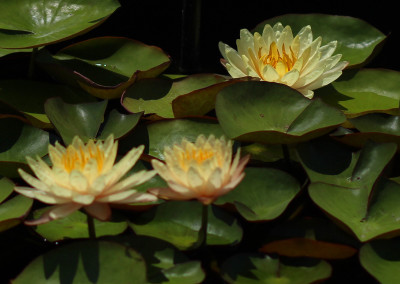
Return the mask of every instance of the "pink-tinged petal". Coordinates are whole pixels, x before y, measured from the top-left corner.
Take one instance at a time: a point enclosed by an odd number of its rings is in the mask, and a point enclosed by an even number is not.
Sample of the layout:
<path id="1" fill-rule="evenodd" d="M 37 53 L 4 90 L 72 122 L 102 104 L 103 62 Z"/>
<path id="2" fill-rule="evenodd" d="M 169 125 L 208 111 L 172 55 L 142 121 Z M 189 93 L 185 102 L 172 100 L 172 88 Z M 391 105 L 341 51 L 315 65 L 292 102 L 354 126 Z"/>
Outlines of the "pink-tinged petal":
<path id="1" fill-rule="evenodd" d="M 84 209 L 88 214 L 97 219 L 102 221 L 106 221 L 110 219 L 111 215 L 111 210 L 110 206 L 106 203 L 102 203 L 96 202 L 88 206 L 85 206 Z"/>
<path id="2" fill-rule="evenodd" d="M 43 224 L 51 221 L 65 217 L 74 212 L 80 209 L 82 206 L 78 204 L 72 203 L 66 203 L 68 204 L 57 205 L 50 208 L 50 209 L 40 216 L 40 218 L 35 220 L 26 220 L 24 223 L 27 225 L 31 225 L 31 226 Z"/>

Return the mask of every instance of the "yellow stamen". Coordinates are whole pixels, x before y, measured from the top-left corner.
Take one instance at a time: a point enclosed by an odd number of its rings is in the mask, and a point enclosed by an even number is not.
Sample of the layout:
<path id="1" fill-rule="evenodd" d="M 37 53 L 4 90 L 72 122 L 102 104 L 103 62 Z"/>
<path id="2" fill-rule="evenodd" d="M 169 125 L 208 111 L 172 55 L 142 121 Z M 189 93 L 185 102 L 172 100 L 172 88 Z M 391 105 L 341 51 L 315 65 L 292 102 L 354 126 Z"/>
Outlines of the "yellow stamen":
<path id="1" fill-rule="evenodd" d="M 276 42 L 272 42 L 270 46 L 269 52 L 268 54 L 264 53 L 262 48 L 260 48 L 257 55 L 260 61 L 265 65 L 270 65 L 276 69 L 280 77 L 284 76 L 288 72 L 292 69 L 296 62 L 297 58 L 292 49 L 290 47 L 290 54 L 286 53 L 285 44 L 282 45 L 282 54 L 280 53 L 278 48 Z M 262 77 L 261 73 L 258 74 Z"/>
<path id="2" fill-rule="evenodd" d="M 74 148 L 73 146 L 69 146 L 66 151 L 62 157 L 61 163 L 64 167 L 65 170 L 69 173 L 75 169 L 80 170 L 80 171 L 84 169 L 89 160 L 94 159 L 97 161 L 98 172 L 103 168 L 104 160 L 104 153 L 97 145 L 93 147 L 79 147 L 79 149 Z"/>

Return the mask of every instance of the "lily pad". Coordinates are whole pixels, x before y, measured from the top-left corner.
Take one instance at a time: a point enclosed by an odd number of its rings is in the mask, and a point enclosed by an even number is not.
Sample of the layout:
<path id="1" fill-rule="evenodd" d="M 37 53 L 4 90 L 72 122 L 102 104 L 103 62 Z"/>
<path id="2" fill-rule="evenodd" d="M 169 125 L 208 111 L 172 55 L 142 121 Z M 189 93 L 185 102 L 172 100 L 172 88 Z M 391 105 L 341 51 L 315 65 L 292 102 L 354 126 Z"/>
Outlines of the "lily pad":
<path id="1" fill-rule="evenodd" d="M 332 268 L 327 262 L 318 260 L 310 260 L 304 259 L 291 264 L 287 264 L 280 261 L 267 255 L 261 254 L 249 254 L 243 253 L 232 256 L 222 265 L 221 270 L 222 277 L 227 283 L 236 284 L 253 284 L 262 283 L 273 284 L 277 283 L 304 284 L 316 283 L 319 281 L 329 278 L 331 274 Z"/>
<path id="2" fill-rule="evenodd" d="M 125 246 L 115 243 L 104 241 L 81 241 L 64 245 L 48 252 L 34 259 L 18 276 L 13 282 L 14 284 L 35 283 L 131 283 L 134 278 L 134 283 L 143 284 L 148 283 L 146 277 L 146 266 L 142 257 L 134 250 Z"/>
<path id="3" fill-rule="evenodd" d="M 335 54 L 342 54 L 342 60 L 349 62 L 349 66 L 358 65 L 366 61 L 372 55 L 379 45 L 385 40 L 386 36 L 377 29 L 361 19 L 345 16 L 317 14 L 287 14 L 266 20 L 256 26 L 253 31 L 261 33 L 266 23 L 267 24 L 273 25 L 280 21 L 284 26 L 289 24 L 295 36 L 304 26 L 310 25 L 311 26 L 314 39 L 321 35 L 322 39 L 322 45 L 326 44 L 332 41 L 337 41 L 337 46 Z"/>
<path id="4" fill-rule="evenodd" d="M 400 243 L 398 239 L 394 239 L 390 240 L 379 240 L 373 241 L 364 245 L 361 249 L 359 255 L 361 264 L 368 272 L 382 284 L 393 284 L 397 282 L 400 276 Z"/>
<path id="5" fill-rule="evenodd" d="M 331 222 L 326 222 L 326 220 L 321 218 L 313 218 L 308 217 L 300 219 L 295 219 L 288 222 L 278 224 L 268 232 L 268 237 L 265 244 L 258 251 L 269 254 L 278 254 L 282 256 L 293 257 L 308 257 L 322 259 L 342 259 L 351 257 L 357 253 L 359 244 L 357 240 L 350 235 L 345 233 L 337 226 Z"/>
<path id="6" fill-rule="evenodd" d="M 170 201 L 161 204 L 143 213 L 129 224 L 137 235 L 150 236 L 164 240 L 172 244 L 181 250 L 192 249 L 198 245 L 200 226 L 201 228 L 202 204 L 196 201 Z M 238 243 L 242 237 L 242 229 L 235 218 L 219 208 L 211 205 L 208 210 L 207 245 L 225 245 Z"/>
<path id="7" fill-rule="evenodd" d="M 200 261 L 195 261 L 191 260 L 183 253 L 169 243 L 156 238 L 141 236 L 137 236 L 133 237 L 129 236 L 116 239 L 123 244 L 134 249 L 142 255 L 146 262 L 147 268 L 147 276 L 150 283 L 188 284 L 193 284 L 202 283 L 205 277 L 204 271 L 202 270 Z"/>
<path id="8" fill-rule="evenodd" d="M 216 102 L 216 114 L 223 129 L 230 138 L 242 141 L 272 144 L 285 143 L 296 143 L 302 141 L 306 141 L 316 137 L 324 135 L 334 129 L 345 121 L 345 117 L 339 110 L 327 105 L 318 99 L 310 100 L 306 98 L 296 91 L 287 86 L 279 84 L 267 82 L 239 82 L 225 88 L 218 94 Z"/>
<path id="9" fill-rule="evenodd" d="M 7 198 L 13 193 L 14 183 L 10 180 L 4 177 L 0 178 L 0 232 L 4 231 L 17 225 L 21 223 L 22 219 L 27 215 L 33 203 L 32 199 L 19 195 L 16 196 L 4 201 Z"/>
<path id="10" fill-rule="evenodd" d="M 160 48 L 147 45 L 138 41 L 127 38 L 119 37 L 101 37 L 91 39 L 71 45 L 61 50 L 51 59 L 48 54 L 42 53 L 38 60 L 43 67 L 48 70 L 51 75 L 60 81 L 69 83 L 75 86 L 79 86 L 92 95 L 104 99 L 119 98 L 126 89 L 137 80 L 145 78 L 151 78 L 156 77 L 169 67 L 170 61 L 169 56 L 163 52 Z"/>
<path id="11" fill-rule="evenodd" d="M 392 181 L 379 177 L 398 149 L 394 143 L 378 143 L 368 142 L 361 151 L 353 153 L 340 147 L 332 148 L 325 148 L 332 146 L 322 141 L 310 143 L 303 143 L 298 146 L 299 157 L 311 181 L 308 189 L 311 199 L 326 213 L 347 226 L 357 237 L 362 242 L 389 234 L 395 234 L 400 232 L 400 209 L 397 204 L 400 200 L 400 185 Z M 329 163 L 334 160 L 338 161 L 334 164 Z"/>
<path id="12" fill-rule="evenodd" d="M 51 127 L 50 121 L 45 113 L 44 106 L 47 99 L 57 96 L 61 98 L 68 103 L 73 103 L 92 102 L 96 99 L 84 92 L 79 90 L 74 90 L 65 86 L 37 81 L 19 80 L 8 80 L 6 81 L 0 81 L 0 100 L 9 105 L 20 112 L 34 125 L 45 127 Z"/>
<path id="13" fill-rule="evenodd" d="M 110 134 L 114 134 L 114 140 L 122 137 L 132 130 L 138 123 L 143 113 L 129 114 L 123 114 L 114 109 L 111 110 L 104 123 L 101 133 L 96 139 L 101 139 L 105 140 Z"/>
<path id="14" fill-rule="evenodd" d="M 82 34 L 96 27 L 106 20 L 120 5 L 117 0 L 90 0 L 86 1 L 74 0 L 22 0 L 17 2 L 13 0 L 3 0 L 0 5 L 0 48 L 25 48 L 42 46 L 72 38 Z"/>
<path id="15" fill-rule="evenodd" d="M 336 81 L 326 87 L 316 90 L 316 96 L 320 98 L 325 102 L 342 110 L 347 117 L 352 118 L 371 113 L 377 113 L 399 114 L 400 98 L 400 72 L 386 69 L 360 69 L 355 71 L 347 71 Z"/>
<path id="16" fill-rule="evenodd" d="M 104 119 L 104 115 L 107 105 L 107 101 L 77 104 L 70 104 L 66 103 L 60 98 L 52 98 L 47 100 L 44 106 L 46 114 L 56 129 L 60 134 L 63 140 L 66 144 L 70 144 L 74 136 L 78 135 L 85 143 L 90 139 L 96 138 L 100 127 Z"/>
<path id="17" fill-rule="evenodd" d="M 34 157 L 37 155 L 41 157 L 47 154 L 49 142 L 49 133 L 40 129 L 36 128 L 24 123 L 18 119 L 14 118 L 2 118 L 0 121 L 0 175 L 11 177 L 18 177 L 17 169 L 22 168 L 26 169 L 26 156 L 30 156 Z"/>
<path id="18" fill-rule="evenodd" d="M 45 239 L 52 242 L 69 239 L 82 238 L 87 238 L 89 237 L 87 221 L 87 216 L 84 212 L 76 211 L 75 212 L 63 218 L 52 221 L 41 225 L 35 226 L 34 230 Z M 127 221 L 121 216 L 113 214 L 113 219 L 111 221 L 105 222 L 94 219 L 96 237 L 111 235 L 116 235 L 120 234 L 126 230 L 128 226 Z M 45 207 L 34 211 L 33 216 L 34 219 L 38 218 L 49 208 Z"/>
<path id="19" fill-rule="evenodd" d="M 332 134 L 332 136 L 339 141 L 355 147 L 361 147 L 370 140 L 372 141 L 384 143 L 385 142 L 391 142 L 395 143 L 400 147 L 400 116 L 395 116 L 384 114 L 368 114 L 362 116 L 351 119 L 349 121 L 358 131 L 354 132 L 350 131 L 346 133 L 342 133 Z"/>
<path id="20" fill-rule="evenodd" d="M 180 143 L 184 137 L 190 141 L 195 141 L 200 134 L 207 136 L 212 134 L 217 137 L 226 136 L 221 127 L 215 119 L 199 118 L 195 118 L 191 119 L 181 119 L 161 120 L 139 126 L 125 138 L 120 141 L 120 148 L 126 151 L 130 149 L 132 146 L 145 145 L 145 152 L 152 156 L 164 160 L 164 147 L 173 145 L 175 143 Z"/>
<path id="21" fill-rule="evenodd" d="M 227 203 L 233 204 L 239 212 L 246 220 L 253 221 L 271 220 L 280 216 L 284 211 L 292 200 L 300 191 L 300 186 L 298 182 L 295 178 L 284 172 L 273 168 L 251 168 L 247 167 L 245 170 L 245 177 L 239 185 L 233 190 L 218 199 L 215 204 L 220 205 Z"/>
<path id="22" fill-rule="evenodd" d="M 156 114 L 160 117 L 165 118 L 169 118 L 180 117 L 190 115 L 203 115 L 214 108 L 215 97 L 218 91 L 224 86 L 230 84 L 226 82 L 226 77 L 214 74 L 194 74 L 178 80 L 172 80 L 165 78 L 159 78 L 139 81 L 130 87 L 124 94 L 121 100 L 123 106 L 130 112 L 137 112 L 144 111 L 145 114 Z M 179 98 L 184 95 L 189 100 Z"/>

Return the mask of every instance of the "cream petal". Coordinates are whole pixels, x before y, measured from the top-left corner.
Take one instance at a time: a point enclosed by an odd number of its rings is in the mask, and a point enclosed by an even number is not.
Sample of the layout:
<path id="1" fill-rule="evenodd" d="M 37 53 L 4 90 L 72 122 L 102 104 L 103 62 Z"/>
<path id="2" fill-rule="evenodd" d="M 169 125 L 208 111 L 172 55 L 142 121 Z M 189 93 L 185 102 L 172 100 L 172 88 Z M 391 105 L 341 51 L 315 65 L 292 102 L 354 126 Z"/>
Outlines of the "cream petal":
<path id="1" fill-rule="evenodd" d="M 92 204 L 95 199 L 96 198 L 92 195 L 79 195 L 79 194 L 72 197 L 72 201 L 81 205 L 88 205 Z"/>
<path id="2" fill-rule="evenodd" d="M 143 145 L 140 146 L 136 148 L 134 148 L 127 153 L 117 164 L 115 164 L 111 171 L 111 172 L 108 176 L 107 174 L 108 179 L 107 184 L 108 186 L 113 184 L 116 182 L 128 172 L 134 165 L 140 157 L 144 149 Z"/>
<path id="3" fill-rule="evenodd" d="M 239 47 L 238 45 L 238 50 L 239 54 L 244 54 L 250 49 L 254 50 L 254 37 L 252 33 L 251 33 L 246 29 L 241 29 L 240 32 L 240 50 L 239 52 Z M 244 51 L 243 53 L 241 52 Z"/>
<path id="4" fill-rule="evenodd" d="M 237 51 L 232 48 L 228 46 L 226 48 L 226 59 L 228 60 L 229 64 L 233 66 L 236 69 L 244 73 L 246 67 L 241 57 L 237 52 Z"/>
<path id="5" fill-rule="evenodd" d="M 196 190 L 197 189 L 201 187 L 205 184 L 205 181 L 196 168 L 190 167 L 187 173 L 187 181 L 189 188 Z"/>
<path id="6" fill-rule="evenodd" d="M 280 79 L 279 75 L 275 69 L 270 65 L 266 65 L 263 70 L 263 78 L 265 81 L 274 82 L 278 81 Z"/>
<path id="7" fill-rule="evenodd" d="M 107 177 L 106 175 L 102 175 L 98 177 L 97 177 L 90 185 L 88 189 L 88 193 L 92 194 L 92 195 L 96 196 L 100 195 L 108 189 L 106 189 L 107 181 Z"/>
<path id="8" fill-rule="evenodd" d="M 227 63 L 225 67 L 226 67 L 227 71 L 232 78 L 239 78 L 248 76 L 244 73 L 248 71 L 242 72 L 244 71 L 239 70 L 231 65 L 232 64 Z"/>
<path id="9" fill-rule="evenodd" d="M 265 25 L 263 30 L 262 37 L 264 41 L 266 44 L 266 48 L 265 53 L 268 54 L 271 43 L 277 40 L 275 36 L 275 32 L 274 32 L 272 27 L 271 26 L 267 24 L 268 25 Z"/>
<path id="10" fill-rule="evenodd" d="M 117 154 L 118 144 L 116 141 L 111 147 L 109 151 L 106 147 L 105 160 L 103 164 L 102 173 L 105 173 L 111 170 L 115 162 Z"/>
<path id="11" fill-rule="evenodd" d="M 154 177 L 157 172 L 155 170 L 151 171 L 148 171 L 145 170 L 141 171 L 131 175 L 103 192 L 107 194 L 123 191 L 127 189 L 131 189 L 135 186 L 142 184 Z"/>
<path id="12" fill-rule="evenodd" d="M 313 37 L 311 27 L 312 26 L 308 25 L 304 27 L 303 27 L 298 34 L 300 42 L 300 44 L 299 55 L 301 56 L 305 49 L 312 43 Z"/>
<path id="13" fill-rule="evenodd" d="M 296 89 L 301 88 L 309 84 L 315 80 L 323 74 L 324 72 L 323 68 L 319 68 L 313 70 L 309 73 L 303 77 L 302 78 L 302 73 L 297 81 L 292 87 Z"/>
<path id="14" fill-rule="evenodd" d="M 225 50 L 228 48 L 230 48 L 230 46 L 222 42 L 219 42 L 218 45 L 219 50 L 224 59 L 228 60 L 226 54 Z"/>
<path id="15" fill-rule="evenodd" d="M 88 189 L 89 183 L 85 176 L 78 170 L 72 170 L 69 176 L 69 183 L 73 190 L 77 192 L 82 193 L 84 194 L 88 192 Z"/>
<path id="16" fill-rule="evenodd" d="M 282 51 L 283 46 L 285 46 L 285 52 L 288 53 L 289 51 L 289 47 L 293 40 L 293 34 L 291 29 L 288 25 L 284 27 L 278 41 L 277 40 L 277 45 L 281 53 Z"/>
<path id="17" fill-rule="evenodd" d="M 211 174 L 207 181 L 208 181 L 208 185 L 212 185 L 207 187 L 207 194 L 212 195 L 219 189 L 221 188 L 223 180 L 222 179 L 222 172 L 221 168 L 216 168 Z"/>
<path id="18" fill-rule="evenodd" d="M 334 52 L 336 49 L 337 45 L 337 41 L 332 41 L 327 44 L 319 48 L 319 50 L 321 53 L 321 60 L 323 60 L 330 57 Z"/>
<path id="19" fill-rule="evenodd" d="M 243 171 L 241 174 L 234 179 L 233 179 L 227 184 L 222 188 L 221 188 L 219 192 L 219 196 L 225 195 L 226 194 L 237 187 L 237 186 L 243 179 L 245 175 L 245 174 Z"/>
<path id="20" fill-rule="evenodd" d="M 18 172 L 22 179 L 26 181 L 28 184 L 37 189 L 41 191 L 48 192 L 50 191 L 49 186 L 43 182 L 35 178 L 21 169 L 18 169 Z"/>
<path id="21" fill-rule="evenodd" d="M 293 69 L 284 75 L 281 80 L 283 83 L 289 86 L 292 86 L 298 79 L 300 75 L 299 71 L 295 69 Z"/>
<path id="22" fill-rule="evenodd" d="M 154 195 L 142 192 L 139 192 L 135 190 L 125 190 L 127 191 L 123 191 L 116 193 L 111 194 L 100 198 L 96 200 L 97 202 L 112 203 L 127 203 L 140 202 L 141 199 L 146 201 L 142 201 L 145 202 L 154 201 L 158 199 Z"/>
<path id="23" fill-rule="evenodd" d="M 168 181 L 173 179 L 172 175 L 168 167 L 162 162 L 157 160 L 158 159 L 154 159 L 150 161 L 154 169 L 164 180 Z"/>
<path id="24" fill-rule="evenodd" d="M 111 215 L 111 209 L 109 205 L 105 203 L 94 202 L 94 203 L 88 206 L 85 206 L 84 209 L 88 214 L 97 219 L 102 221 L 106 221 L 110 219 Z"/>
<path id="25" fill-rule="evenodd" d="M 52 184 L 54 181 L 53 174 L 49 166 L 45 163 L 38 157 L 37 156 L 37 160 L 35 160 L 30 157 L 26 157 L 28 163 L 30 167 L 37 177 L 38 179 L 47 184 Z"/>
<path id="26" fill-rule="evenodd" d="M 28 187 L 15 187 L 14 190 L 19 193 L 27 197 L 36 199 L 44 203 L 49 204 L 61 204 L 65 203 L 70 202 L 70 199 L 66 199 L 61 197 L 55 196 L 54 194 L 36 190 Z"/>

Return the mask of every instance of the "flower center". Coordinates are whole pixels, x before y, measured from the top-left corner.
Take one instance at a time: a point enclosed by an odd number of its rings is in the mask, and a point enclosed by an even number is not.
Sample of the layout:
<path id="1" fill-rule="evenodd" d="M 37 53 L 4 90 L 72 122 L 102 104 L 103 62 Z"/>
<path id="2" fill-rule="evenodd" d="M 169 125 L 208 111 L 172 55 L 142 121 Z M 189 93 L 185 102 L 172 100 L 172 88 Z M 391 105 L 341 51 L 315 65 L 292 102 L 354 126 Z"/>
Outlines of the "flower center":
<path id="1" fill-rule="evenodd" d="M 70 145 L 66 150 L 66 151 L 62 158 L 62 164 L 65 170 L 69 173 L 74 169 L 82 171 L 90 160 L 95 159 L 97 163 L 97 168 L 99 172 L 103 168 L 104 160 L 104 154 L 103 150 L 96 145 L 90 145 L 93 147 L 79 147 L 78 149 Z"/>
<path id="2" fill-rule="evenodd" d="M 206 160 L 214 156 L 214 152 L 212 151 L 207 150 L 203 149 L 194 149 L 190 151 L 186 151 L 183 158 L 185 159 L 183 160 L 191 161 L 193 160 L 200 164 Z"/>
<path id="3" fill-rule="evenodd" d="M 290 54 L 286 53 L 285 47 L 284 43 L 282 47 L 282 52 L 280 53 L 278 48 L 276 42 L 272 42 L 270 46 L 269 54 L 263 53 L 263 49 L 260 47 L 258 51 L 258 56 L 259 60 L 261 60 L 264 65 L 270 65 L 274 67 L 279 75 L 281 77 L 291 70 L 297 60 L 297 58 L 294 53 L 290 47 Z"/>

